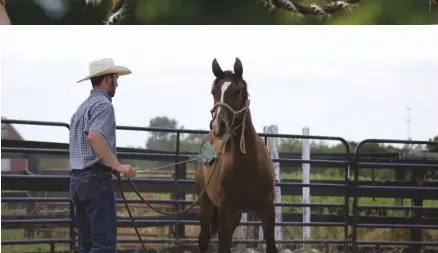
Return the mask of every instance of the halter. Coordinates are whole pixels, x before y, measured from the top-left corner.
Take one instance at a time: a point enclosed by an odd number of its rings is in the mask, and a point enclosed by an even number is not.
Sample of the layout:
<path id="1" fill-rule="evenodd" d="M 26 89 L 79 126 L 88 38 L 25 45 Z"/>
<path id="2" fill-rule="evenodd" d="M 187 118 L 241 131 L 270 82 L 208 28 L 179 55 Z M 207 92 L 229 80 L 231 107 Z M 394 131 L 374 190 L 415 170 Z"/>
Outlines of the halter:
<path id="1" fill-rule="evenodd" d="M 227 104 L 223 102 L 220 102 L 216 103 L 210 111 L 212 116 L 212 120 L 210 123 L 210 127 L 215 117 L 213 113 L 214 113 L 217 107 L 224 107 L 229 110 L 232 114 L 232 119 L 231 124 L 229 128 L 232 129 L 227 133 L 226 133 L 223 140 L 221 149 L 224 151 L 227 141 L 231 138 L 229 137 L 234 136 L 236 135 L 236 131 L 239 127 L 243 127 L 242 128 L 240 139 L 240 149 L 243 154 L 246 154 L 246 149 L 244 139 L 244 134 L 246 118 L 250 103 L 249 99 L 248 101 L 247 99 L 244 105 L 241 109 L 236 111 L 232 107 Z M 242 114 L 243 112 L 242 123 L 236 126 L 234 126 L 235 120 L 238 115 Z"/>

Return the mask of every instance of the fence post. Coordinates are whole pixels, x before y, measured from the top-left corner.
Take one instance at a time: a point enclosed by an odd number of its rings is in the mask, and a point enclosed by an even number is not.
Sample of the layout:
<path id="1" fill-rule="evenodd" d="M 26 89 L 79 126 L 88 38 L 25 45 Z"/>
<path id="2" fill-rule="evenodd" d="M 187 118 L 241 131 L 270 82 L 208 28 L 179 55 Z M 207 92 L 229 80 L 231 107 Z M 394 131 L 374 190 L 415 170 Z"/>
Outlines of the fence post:
<path id="1" fill-rule="evenodd" d="M 250 239 L 249 236 L 248 232 L 249 232 L 248 230 L 248 226 L 240 226 L 240 235 L 241 239 Z M 243 213 L 241 217 L 240 223 L 241 222 L 247 222 L 248 218 L 247 220 L 247 213 Z"/>
<path id="2" fill-rule="evenodd" d="M 302 160 L 310 160 L 310 139 L 302 139 Z M 306 184 L 310 184 L 310 163 L 302 163 L 302 183 Z M 303 204 L 310 204 L 310 191 L 309 187 L 303 187 L 302 190 Z M 303 207 L 303 223 L 309 223 L 311 214 L 310 207 Z M 311 230 L 310 226 L 303 226 L 303 241 L 307 241 L 311 239 Z M 310 134 L 309 127 L 304 127 L 302 131 L 302 135 L 307 136 Z M 307 248 L 309 246 L 305 243 L 303 243 L 303 248 Z"/>
<path id="3" fill-rule="evenodd" d="M 174 179 L 176 180 L 187 179 L 187 163 L 179 164 L 180 161 L 178 157 L 176 157 L 175 161 L 175 174 Z M 180 223 L 176 224 L 175 223 L 174 238 L 178 241 L 185 238 L 185 225 Z M 177 201 L 180 200 L 186 200 L 186 192 L 179 188 L 179 184 L 176 183 L 172 198 Z M 180 153 L 180 143 L 181 133 L 177 131 L 176 136 L 176 144 L 175 155 L 178 156 Z M 174 212 L 177 212 L 185 208 L 185 204 L 174 204 Z M 175 220 L 179 221 L 181 216 L 186 214 L 179 214 L 175 216 Z"/>
<path id="4" fill-rule="evenodd" d="M 272 159 L 279 159 L 279 137 L 267 137 L 267 147 L 270 153 Z M 263 132 L 269 134 L 278 134 L 278 125 L 271 125 L 269 126 L 265 126 Z M 275 226 L 275 241 L 283 240 L 283 226 Z M 282 206 L 275 206 L 275 222 L 282 222 Z M 280 182 L 280 162 L 275 162 L 273 163 L 275 170 L 275 182 L 278 183 Z M 281 203 L 281 187 L 276 185 L 275 190 L 275 203 Z M 263 231 L 261 225 L 259 228 L 259 239 L 263 240 Z M 282 244 L 277 244 L 277 248 L 280 249 L 282 246 Z"/>
<path id="5" fill-rule="evenodd" d="M 425 170 L 421 168 L 417 168 L 412 170 L 411 179 L 412 185 L 417 187 L 421 185 L 424 178 Z M 422 242 L 422 228 L 410 228 L 410 240 L 416 242 Z M 414 191 L 415 193 L 413 197 L 411 206 L 418 206 L 423 207 L 423 200 L 420 191 Z M 413 215 L 412 220 L 414 224 L 420 224 L 422 219 L 422 209 L 416 209 L 411 211 Z M 420 245 L 411 245 L 409 253 L 416 253 L 421 252 L 423 247 Z"/>
<path id="6" fill-rule="evenodd" d="M 177 170 L 174 177 L 175 180 L 187 179 L 187 165 L 188 164 L 184 163 L 182 164 L 178 164 Z M 174 237 L 177 241 L 180 239 L 184 239 L 185 237 L 185 225 L 183 224 L 177 223 L 174 227 Z M 175 183 L 175 188 L 173 193 L 172 194 L 172 199 L 177 201 L 180 200 L 186 200 L 186 192 L 182 189 L 180 189 L 180 185 L 176 184 Z M 177 212 L 184 209 L 185 208 L 185 204 L 181 204 L 175 203 L 174 206 L 173 212 Z M 178 221 L 182 218 L 180 217 L 185 215 L 185 213 L 181 214 L 179 214 L 175 216 L 176 221 Z"/>

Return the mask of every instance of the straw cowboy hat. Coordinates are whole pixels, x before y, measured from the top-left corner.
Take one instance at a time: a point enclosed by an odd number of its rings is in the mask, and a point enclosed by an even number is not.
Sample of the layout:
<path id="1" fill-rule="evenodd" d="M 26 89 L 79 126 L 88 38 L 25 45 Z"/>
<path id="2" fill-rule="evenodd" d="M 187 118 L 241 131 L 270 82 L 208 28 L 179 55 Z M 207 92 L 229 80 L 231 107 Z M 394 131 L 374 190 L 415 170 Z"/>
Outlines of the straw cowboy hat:
<path id="1" fill-rule="evenodd" d="M 89 67 L 89 75 L 78 81 L 77 83 L 87 80 L 94 77 L 103 75 L 108 74 L 117 74 L 120 76 L 127 75 L 132 73 L 131 70 L 125 67 L 115 65 L 114 60 L 111 58 L 106 58 L 98 60 L 97 60 L 90 62 Z"/>

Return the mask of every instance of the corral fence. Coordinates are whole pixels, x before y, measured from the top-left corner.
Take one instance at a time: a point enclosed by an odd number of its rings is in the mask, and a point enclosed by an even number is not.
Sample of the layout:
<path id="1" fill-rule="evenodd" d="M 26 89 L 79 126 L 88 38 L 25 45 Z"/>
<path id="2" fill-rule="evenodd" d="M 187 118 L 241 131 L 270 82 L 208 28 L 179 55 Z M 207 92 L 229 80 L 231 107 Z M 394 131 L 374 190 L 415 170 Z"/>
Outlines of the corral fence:
<path id="1" fill-rule="evenodd" d="M 336 227 L 343 228 L 343 239 L 320 239 L 292 240 L 284 238 L 277 240 L 279 245 L 294 247 L 302 244 L 323 245 L 322 250 L 329 253 L 329 245 L 337 245 L 338 252 L 386 252 L 385 249 L 394 246 L 401 247 L 404 252 L 438 252 L 438 237 L 424 240 L 423 230 L 438 230 L 438 206 L 423 206 L 423 200 L 438 201 L 438 184 L 436 180 L 426 181 L 423 176 L 430 170 L 438 171 L 438 161 L 431 159 L 404 159 L 404 154 L 398 153 L 370 154 L 361 151 L 367 143 L 390 143 L 429 144 L 438 145 L 438 142 L 376 139 L 368 139 L 359 143 L 352 153 L 347 141 L 340 137 L 259 133 L 268 143 L 268 138 L 294 138 L 338 141 L 344 145 L 345 153 L 330 153 L 312 154 L 312 160 L 302 159 L 301 154 L 279 154 L 279 158 L 272 159 L 282 167 L 295 166 L 306 163 L 324 167 L 336 167 L 343 168 L 344 180 L 310 180 L 310 183 L 302 183 L 302 180 L 287 179 L 277 183 L 282 196 L 302 196 L 304 187 L 310 187 L 310 196 L 337 197 L 343 198 L 343 203 L 315 203 L 277 202 L 275 206 L 293 208 L 309 207 L 312 209 L 329 208 L 337 210 L 337 214 L 311 213 L 311 222 L 303 223 L 303 214 L 291 212 L 283 212 L 275 225 L 283 227 L 301 227 L 305 226 Z M 69 189 L 69 181 L 68 174 L 61 175 L 9 174 L 2 171 L 2 210 L 4 204 L 11 205 L 19 203 L 35 208 L 36 202 L 66 203 L 70 214 L 61 216 L 10 215 L 2 213 L 2 234 L 9 229 L 25 229 L 29 231 L 46 228 L 69 228 L 69 238 L 46 238 L 32 239 L 30 235 L 27 239 L 2 240 L 2 247 L 6 245 L 43 244 L 50 245 L 48 252 L 61 252 L 55 248 L 59 244 L 69 244 L 68 252 L 76 250 L 78 238 L 72 221 L 73 207 L 68 195 Z M 197 237 L 186 235 L 185 225 L 198 225 L 198 212 L 194 211 L 174 216 L 149 216 L 135 217 L 137 227 L 144 228 L 169 226 L 172 231 L 171 237 L 164 238 L 144 236 L 143 240 L 149 245 L 167 244 L 169 252 L 196 251 Z M 174 165 L 173 178 L 148 178 L 136 177 L 133 181 L 141 193 L 172 193 L 172 200 L 151 199 L 150 204 L 171 204 L 174 211 L 183 209 L 194 201 L 185 199 L 187 194 L 195 194 L 194 179 L 188 179 L 187 163 Z M 123 148 L 118 148 L 118 156 L 122 159 L 133 159 L 177 163 L 189 159 L 193 154 L 180 151 L 180 138 L 182 134 L 206 134 L 208 131 L 140 127 L 118 126 L 117 130 L 136 131 L 163 132 L 176 134 L 176 151 L 170 152 Z M 47 142 L 16 140 L 2 140 L 2 158 L 28 157 L 32 155 L 51 155 L 68 156 L 68 144 Z M 358 230 L 372 228 L 409 228 L 410 234 L 408 241 L 394 241 L 362 240 L 358 239 Z M 360 180 L 359 173 L 361 169 L 370 169 L 374 170 L 387 169 L 395 169 L 395 180 L 389 181 Z M 410 199 L 413 206 L 389 205 L 359 205 L 359 198 L 381 198 Z M 412 214 L 401 217 L 374 217 L 370 215 L 359 215 L 366 210 L 403 210 Z M 64 123 L 2 119 L 2 123 L 53 126 L 70 128 Z M 254 245 L 264 242 L 259 238 L 235 238 L 232 243 Z M 128 217 L 118 217 L 118 227 L 132 228 Z M 118 238 L 118 244 L 139 244 L 139 239 Z M 126 193 L 133 190 L 126 180 L 121 180 Z M 260 225 L 260 222 L 252 221 L 242 222 L 241 226 Z M 130 199 L 128 205 L 142 204 L 141 200 Z M 123 203 L 116 183 L 117 195 L 117 203 Z M 409 181 L 404 180 L 407 170 L 411 170 Z M 127 250 L 118 250 L 118 252 L 136 252 Z"/>

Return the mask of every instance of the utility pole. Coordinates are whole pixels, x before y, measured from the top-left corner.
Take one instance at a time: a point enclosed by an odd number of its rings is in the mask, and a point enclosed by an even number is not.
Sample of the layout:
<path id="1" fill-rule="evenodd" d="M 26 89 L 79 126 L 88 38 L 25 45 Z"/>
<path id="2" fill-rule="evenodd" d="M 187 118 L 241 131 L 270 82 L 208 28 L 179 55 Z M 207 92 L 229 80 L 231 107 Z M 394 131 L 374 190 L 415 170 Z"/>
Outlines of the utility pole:
<path id="1" fill-rule="evenodd" d="M 409 141 L 412 140 L 411 135 L 411 108 L 409 107 L 406 108 L 407 112 L 406 125 L 407 134 L 407 138 Z M 406 175 L 405 170 L 396 170 L 396 180 L 404 180 Z M 404 150 L 406 150 L 401 152 L 407 152 L 409 153 L 412 149 L 412 144 L 410 144 L 406 143 L 403 147 Z M 404 204 L 404 199 L 402 198 L 396 198 L 396 200 L 395 201 L 397 206 L 403 206 Z M 406 216 L 408 214 L 407 210 L 406 212 Z"/>
<path id="2" fill-rule="evenodd" d="M 407 109 L 407 134 L 408 140 L 411 140 L 411 126 L 410 128 L 411 120 L 411 109 L 409 106 Z"/>
<path id="3" fill-rule="evenodd" d="M 411 135 L 411 107 L 407 107 L 406 110 L 407 110 L 406 127 L 407 138 L 409 141 L 412 140 Z M 413 145 L 411 144 L 405 144 L 404 147 L 405 150 L 409 152 L 412 148 Z"/>

